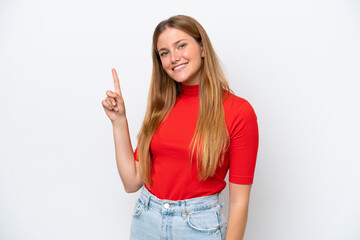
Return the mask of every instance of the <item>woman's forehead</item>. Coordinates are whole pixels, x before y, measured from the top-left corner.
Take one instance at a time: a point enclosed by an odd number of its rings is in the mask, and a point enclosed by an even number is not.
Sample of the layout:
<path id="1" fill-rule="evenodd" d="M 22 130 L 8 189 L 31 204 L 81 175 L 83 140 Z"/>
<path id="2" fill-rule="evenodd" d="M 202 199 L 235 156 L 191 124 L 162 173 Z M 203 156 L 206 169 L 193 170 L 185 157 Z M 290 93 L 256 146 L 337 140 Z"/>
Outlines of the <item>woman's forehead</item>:
<path id="1" fill-rule="evenodd" d="M 159 35 L 157 43 L 157 49 L 166 48 L 178 43 L 179 41 L 184 40 L 190 40 L 193 38 L 192 37 L 183 31 L 175 28 L 167 28 Z"/>

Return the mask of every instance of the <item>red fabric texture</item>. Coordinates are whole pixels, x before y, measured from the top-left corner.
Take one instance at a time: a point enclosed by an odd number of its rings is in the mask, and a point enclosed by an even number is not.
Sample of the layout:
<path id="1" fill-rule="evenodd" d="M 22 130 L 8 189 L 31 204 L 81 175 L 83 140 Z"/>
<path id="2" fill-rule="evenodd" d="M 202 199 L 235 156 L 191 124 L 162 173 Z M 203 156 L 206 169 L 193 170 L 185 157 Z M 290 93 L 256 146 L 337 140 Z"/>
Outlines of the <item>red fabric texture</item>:
<path id="1" fill-rule="evenodd" d="M 217 169 L 215 175 L 204 181 L 199 181 L 195 154 L 191 165 L 190 163 L 189 146 L 192 138 L 195 131 L 199 107 L 199 99 L 198 97 L 199 85 L 187 86 L 182 84 L 182 92 L 177 98 L 175 106 L 165 120 L 158 128 L 153 137 L 150 144 L 150 149 L 152 157 L 152 174 L 151 172 L 152 183 L 151 188 L 146 187 L 149 191 L 160 199 L 179 200 L 205 196 L 221 192 L 226 185 L 225 177 L 229 169 L 229 182 L 239 184 L 252 184 L 254 176 L 258 147 L 258 130 L 257 117 L 252 107 L 248 101 L 235 95 L 231 94 L 227 99 L 223 101 L 226 123 L 230 136 L 230 149 L 226 152 L 223 165 Z M 135 152 L 135 160 L 139 161 L 136 147 Z"/>

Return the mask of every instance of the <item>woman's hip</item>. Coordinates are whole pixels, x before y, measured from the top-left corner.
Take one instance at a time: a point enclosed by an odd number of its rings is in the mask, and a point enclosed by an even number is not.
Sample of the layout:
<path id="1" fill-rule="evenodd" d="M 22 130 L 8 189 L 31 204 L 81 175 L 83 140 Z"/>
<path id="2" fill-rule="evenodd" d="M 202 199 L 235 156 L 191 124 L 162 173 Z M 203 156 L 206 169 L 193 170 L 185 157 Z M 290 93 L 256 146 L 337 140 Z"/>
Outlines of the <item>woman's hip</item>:
<path id="1" fill-rule="evenodd" d="M 140 239 L 171 239 L 175 240 L 180 239 L 214 239 L 218 240 L 225 239 L 226 225 L 226 220 L 223 211 L 223 206 L 219 200 L 219 194 L 196 198 L 175 201 L 159 199 L 148 191 L 145 187 L 142 187 L 140 196 L 137 200 L 134 208 L 131 229 L 131 239 L 135 240 Z"/>

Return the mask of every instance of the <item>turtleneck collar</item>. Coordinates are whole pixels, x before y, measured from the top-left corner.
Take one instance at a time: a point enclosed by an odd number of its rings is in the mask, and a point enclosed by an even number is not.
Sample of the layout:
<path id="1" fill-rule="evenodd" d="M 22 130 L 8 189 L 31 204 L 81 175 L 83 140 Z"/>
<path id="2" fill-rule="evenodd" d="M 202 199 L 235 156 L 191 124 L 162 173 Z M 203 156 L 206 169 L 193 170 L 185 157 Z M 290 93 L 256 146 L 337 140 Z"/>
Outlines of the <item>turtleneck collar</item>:
<path id="1" fill-rule="evenodd" d="M 196 96 L 198 96 L 199 89 L 199 85 L 187 85 L 181 84 L 182 92 L 183 95 Z"/>

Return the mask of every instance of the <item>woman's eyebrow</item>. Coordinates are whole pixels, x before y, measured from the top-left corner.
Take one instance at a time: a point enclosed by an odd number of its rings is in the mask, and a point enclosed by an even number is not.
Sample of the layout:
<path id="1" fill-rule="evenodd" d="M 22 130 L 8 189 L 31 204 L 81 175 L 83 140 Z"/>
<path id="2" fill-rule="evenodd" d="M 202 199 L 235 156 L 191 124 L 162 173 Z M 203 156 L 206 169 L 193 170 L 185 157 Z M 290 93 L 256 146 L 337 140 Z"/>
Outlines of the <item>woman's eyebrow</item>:
<path id="1" fill-rule="evenodd" d="M 188 40 L 186 39 L 181 39 L 177 41 L 172 44 L 175 45 L 184 40 Z M 160 52 L 162 50 L 166 50 L 166 48 L 162 48 L 158 50 Z"/>

